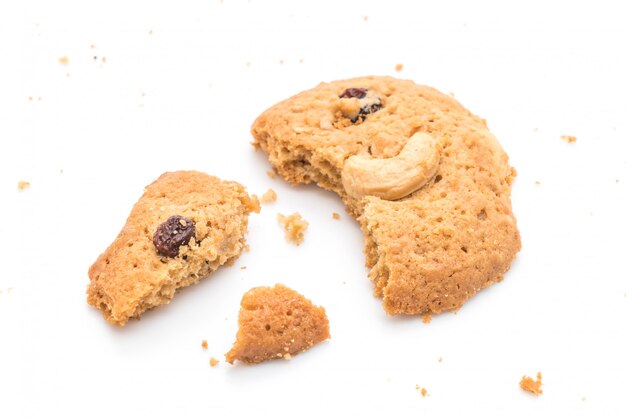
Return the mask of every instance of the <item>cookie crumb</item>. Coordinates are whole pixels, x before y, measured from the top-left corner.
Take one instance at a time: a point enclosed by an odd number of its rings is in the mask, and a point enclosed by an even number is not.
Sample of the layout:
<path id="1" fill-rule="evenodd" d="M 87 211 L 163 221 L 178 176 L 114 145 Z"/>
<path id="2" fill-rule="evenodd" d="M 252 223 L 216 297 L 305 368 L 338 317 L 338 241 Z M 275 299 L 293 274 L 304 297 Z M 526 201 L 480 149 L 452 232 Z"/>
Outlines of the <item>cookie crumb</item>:
<path id="1" fill-rule="evenodd" d="M 269 203 L 276 201 L 277 197 L 276 193 L 273 189 L 269 188 L 260 198 L 260 202 L 264 204 Z"/>
<path id="2" fill-rule="evenodd" d="M 32 102 L 33 98 L 34 97 L 30 96 L 29 95 L 28 100 Z"/>
<path id="3" fill-rule="evenodd" d="M 90 49 L 95 49 L 96 47 L 96 45 L 95 44 L 91 44 L 90 47 Z"/>
<path id="4" fill-rule="evenodd" d="M 280 66 L 281 65 L 284 64 L 284 60 L 282 59 L 280 60 L 279 61 Z"/>
<path id="5" fill-rule="evenodd" d="M 432 320 L 432 315 L 430 314 L 423 314 L 421 319 L 423 324 L 429 324 Z"/>
<path id="6" fill-rule="evenodd" d="M 340 215 L 339 213 L 333 212 L 332 214 L 332 218 L 336 220 L 339 220 L 341 216 Z"/>
<path id="7" fill-rule="evenodd" d="M 207 340 L 202 340 L 201 345 L 201 346 L 203 350 L 207 350 L 208 348 L 208 344 Z"/>
<path id="8" fill-rule="evenodd" d="M 30 188 L 31 184 L 29 182 L 25 181 L 19 181 L 18 184 L 18 189 L 19 191 L 23 191 L 26 189 Z"/>
<path id="9" fill-rule="evenodd" d="M 583 402 L 587 400 L 587 397 L 583 396 L 582 398 L 581 396 L 581 401 L 583 401 Z"/>
<path id="10" fill-rule="evenodd" d="M 441 363 L 442 361 L 442 357 L 439 357 L 438 362 Z"/>
<path id="11" fill-rule="evenodd" d="M 396 63 L 395 70 L 397 72 L 401 72 L 403 69 L 403 65 L 402 63 L 398 63 L 397 65 Z"/>
<path id="12" fill-rule="evenodd" d="M 214 367 L 219 364 L 219 360 L 218 360 L 213 357 L 211 357 L 209 363 L 211 367 Z"/>
<path id="13" fill-rule="evenodd" d="M 67 56 L 63 56 L 59 58 L 58 61 L 61 65 L 68 65 L 69 63 L 69 58 Z"/>
<path id="14" fill-rule="evenodd" d="M 363 21 L 367 22 L 369 19 L 370 18 L 366 15 L 367 16 L 363 16 Z"/>
<path id="15" fill-rule="evenodd" d="M 539 371 L 535 380 L 528 376 L 524 375 L 519 383 L 520 388 L 525 391 L 533 394 L 537 396 L 543 393 L 541 388 L 542 384 L 542 375 Z"/>
<path id="16" fill-rule="evenodd" d="M 101 62 L 104 64 L 107 62 L 107 58 L 108 57 L 104 56 L 101 58 Z"/>
<path id="17" fill-rule="evenodd" d="M 272 179 L 276 177 L 276 173 L 272 170 L 268 170 L 266 173 L 268 177 L 272 178 Z"/>
<path id="18" fill-rule="evenodd" d="M 417 384 L 416 383 L 415 389 L 420 392 L 420 393 L 422 397 L 426 397 L 428 394 L 426 388 L 422 388 Z"/>
<path id="19" fill-rule="evenodd" d="M 564 140 L 569 143 L 573 143 L 577 141 L 577 139 L 575 136 L 567 135 L 561 135 L 561 139 Z"/>
<path id="20" fill-rule="evenodd" d="M 247 266 L 242 266 L 241 265 L 240 270 L 244 270 L 247 269 Z"/>
<path id="21" fill-rule="evenodd" d="M 148 34 L 151 35 L 155 32 L 151 29 L 152 30 L 149 30 Z"/>
<path id="22" fill-rule="evenodd" d="M 535 183 L 534 181 L 535 185 L 539 185 L 542 183 L 539 181 L 535 181 Z"/>
<path id="23" fill-rule="evenodd" d="M 308 222 L 302 218 L 298 211 L 293 214 L 288 216 L 279 213 L 277 216 L 278 221 L 285 229 L 285 235 L 287 240 L 296 244 L 296 245 L 300 245 L 302 242 L 304 237 L 304 233 L 308 227 Z"/>

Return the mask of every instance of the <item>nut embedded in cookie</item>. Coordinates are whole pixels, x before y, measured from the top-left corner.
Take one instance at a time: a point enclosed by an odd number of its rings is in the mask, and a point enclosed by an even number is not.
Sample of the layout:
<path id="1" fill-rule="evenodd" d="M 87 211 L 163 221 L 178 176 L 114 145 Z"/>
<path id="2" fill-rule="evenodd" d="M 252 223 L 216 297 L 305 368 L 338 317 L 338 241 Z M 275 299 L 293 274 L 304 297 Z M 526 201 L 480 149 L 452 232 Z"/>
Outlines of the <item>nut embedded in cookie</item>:
<path id="1" fill-rule="evenodd" d="M 98 258 L 89 270 L 90 284 L 87 291 L 89 304 L 101 310 L 108 321 L 123 326 L 130 318 L 137 317 L 145 311 L 159 305 L 169 303 L 177 289 L 188 286 L 207 276 L 221 265 L 233 262 L 241 253 L 244 247 L 249 212 L 258 211 L 258 204 L 245 191 L 244 187 L 237 183 L 226 181 L 196 171 L 181 171 L 164 174 L 146 188 L 145 193 L 134 206 L 123 228 L 114 241 Z"/>
<path id="2" fill-rule="evenodd" d="M 396 200 L 409 195 L 422 187 L 433 177 L 436 172 L 440 157 L 440 148 L 436 139 L 426 133 L 416 132 L 407 142 L 400 153 L 395 157 L 383 159 L 375 159 L 370 156 L 356 155 L 352 156 L 345 161 L 342 173 L 342 183 L 346 193 L 354 197 L 375 196 L 388 200 Z"/>

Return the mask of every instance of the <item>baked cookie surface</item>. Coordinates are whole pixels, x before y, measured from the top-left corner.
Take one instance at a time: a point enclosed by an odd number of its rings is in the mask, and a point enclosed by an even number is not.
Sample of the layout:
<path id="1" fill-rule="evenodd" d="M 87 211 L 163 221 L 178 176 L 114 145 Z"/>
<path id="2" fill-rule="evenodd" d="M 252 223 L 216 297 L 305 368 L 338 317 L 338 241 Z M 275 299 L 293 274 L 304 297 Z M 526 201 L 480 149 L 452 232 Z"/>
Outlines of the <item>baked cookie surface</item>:
<path id="1" fill-rule="evenodd" d="M 324 308 L 314 305 L 307 299 L 295 291 L 281 284 L 277 284 L 273 287 L 258 287 L 250 289 L 242 298 L 238 321 L 239 327 L 235 343 L 230 351 L 226 355 L 226 360 L 231 364 L 236 360 L 249 364 L 253 364 L 277 358 L 290 359 L 292 355 L 297 354 L 330 337 L 328 320 Z"/>
<path id="2" fill-rule="evenodd" d="M 232 263 L 240 254 L 245 245 L 245 238 L 249 212 L 258 210 L 258 200 L 249 197 L 243 186 L 235 182 L 221 180 L 203 173 L 192 171 L 178 171 L 164 174 L 146 188 L 143 195 L 134 206 L 123 228 L 114 241 L 89 269 L 90 284 L 87 291 L 89 304 L 101 310 L 108 321 L 122 326 L 130 319 L 153 307 L 168 303 L 178 289 L 197 282 L 222 265 Z"/>
<path id="3" fill-rule="evenodd" d="M 472 114 L 456 101 L 432 88 L 389 77 L 364 77 L 321 84 L 277 104 L 260 115 L 252 126 L 254 145 L 266 152 L 275 171 L 292 184 L 315 183 L 338 194 L 346 205 L 347 211 L 358 219 L 365 237 L 366 264 L 377 295 L 382 297 L 385 310 L 391 314 L 425 314 L 457 309 L 476 292 L 501 279 L 519 250 L 521 243 L 510 201 L 510 189 L 516 173 L 509 165 L 507 156 L 482 119 Z"/>

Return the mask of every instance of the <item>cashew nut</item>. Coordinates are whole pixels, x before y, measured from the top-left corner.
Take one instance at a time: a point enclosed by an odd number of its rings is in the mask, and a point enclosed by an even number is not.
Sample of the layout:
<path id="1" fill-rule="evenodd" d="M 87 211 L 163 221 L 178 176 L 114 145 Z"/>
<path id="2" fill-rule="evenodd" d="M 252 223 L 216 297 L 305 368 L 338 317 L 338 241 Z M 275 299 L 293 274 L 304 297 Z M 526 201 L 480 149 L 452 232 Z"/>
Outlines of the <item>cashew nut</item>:
<path id="1" fill-rule="evenodd" d="M 400 153 L 392 158 L 378 159 L 362 155 L 353 155 L 345 161 L 342 173 L 342 181 L 344 188 L 349 195 L 358 198 L 369 195 L 379 197 L 386 200 L 396 200 L 406 196 L 421 188 L 436 173 L 440 157 L 440 148 L 436 140 L 428 134 L 419 132 L 410 138 Z"/>

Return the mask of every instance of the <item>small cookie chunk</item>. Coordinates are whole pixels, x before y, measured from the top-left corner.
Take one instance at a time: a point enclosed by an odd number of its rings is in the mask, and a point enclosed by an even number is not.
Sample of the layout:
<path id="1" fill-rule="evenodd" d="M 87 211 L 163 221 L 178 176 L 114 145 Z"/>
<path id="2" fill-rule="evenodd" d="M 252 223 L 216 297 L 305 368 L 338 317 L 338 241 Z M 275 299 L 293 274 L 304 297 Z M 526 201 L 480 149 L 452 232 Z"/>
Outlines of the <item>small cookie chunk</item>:
<path id="1" fill-rule="evenodd" d="M 235 182 L 225 181 L 196 171 L 178 171 L 164 174 L 145 189 L 145 193 L 134 206 L 123 228 L 115 240 L 89 269 L 90 284 L 87 291 L 89 304 L 101 310 L 108 321 L 122 326 L 131 318 L 138 317 L 142 312 L 159 305 L 169 303 L 177 289 L 188 286 L 207 276 L 221 265 L 232 263 L 240 254 L 244 247 L 249 212 L 257 210 L 258 203 L 248 196 L 243 186 Z"/>
<path id="2" fill-rule="evenodd" d="M 302 218 L 300 214 L 297 212 L 293 214 L 288 216 L 279 213 L 277 216 L 279 222 L 285 229 L 285 235 L 287 240 L 296 244 L 296 245 L 300 245 L 304 238 L 304 233 L 308 227 L 308 222 Z"/>
<path id="3" fill-rule="evenodd" d="M 312 183 L 337 193 L 345 203 L 347 211 L 358 220 L 365 237 L 366 264 L 377 295 L 382 297 L 385 310 L 391 314 L 425 314 L 459 309 L 465 301 L 481 289 L 501 280 L 522 245 L 511 206 L 510 191 L 516 172 L 509 164 L 507 156 L 482 119 L 472 114 L 454 99 L 432 88 L 393 78 L 372 76 L 321 84 L 273 106 L 258 117 L 252 127 L 255 146 L 267 153 L 274 170 L 292 184 Z"/>
<path id="4" fill-rule="evenodd" d="M 263 204 L 271 203 L 277 200 L 277 195 L 275 191 L 270 188 L 261 196 L 260 201 Z"/>
<path id="5" fill-rule="evenodd" d="M 282 284 L 278 284 L 273 287 L 256 287 L 245 293 L 242 299 L 238 322 L 239 326 L 235 343 L 230 351 L 226 355 L 226 361 L 232 364 L 236 360 L 250 364 L 258 363 L 268 360 L 278 358 L 288 359 L 320 342 L 330 338 L 328 321 L 324 308 L 314 305 L 308 299 Z"/>
<path id="6" fill-rule="evenodd" d="M 541 388 L 542 384 L 542 376 L 541 372 L 538 372 L 535 380 L 528 376 L 524 375 L 519 383 L 520 388 L 525 391 L 534 394 L 536 397 L 543 393 Z"/>

